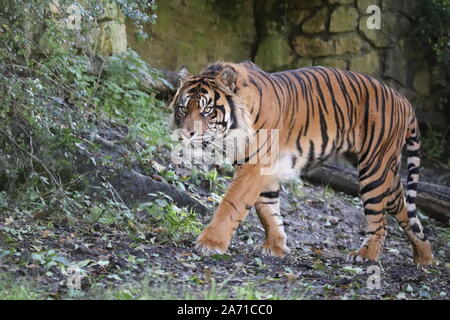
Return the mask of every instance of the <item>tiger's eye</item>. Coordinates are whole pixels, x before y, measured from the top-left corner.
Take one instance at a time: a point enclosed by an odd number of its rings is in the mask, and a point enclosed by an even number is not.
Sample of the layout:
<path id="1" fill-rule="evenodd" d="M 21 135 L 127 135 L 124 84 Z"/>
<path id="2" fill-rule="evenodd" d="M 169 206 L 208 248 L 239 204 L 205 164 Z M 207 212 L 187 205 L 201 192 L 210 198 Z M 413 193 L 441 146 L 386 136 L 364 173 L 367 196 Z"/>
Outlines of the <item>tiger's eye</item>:
<path id="1" fill-rule="evenodd" d="M 212 111 L 212 107 L 206 107 L 205 109 L 204 107 L 203 113 L 207 114 L 208 113 Z"/>

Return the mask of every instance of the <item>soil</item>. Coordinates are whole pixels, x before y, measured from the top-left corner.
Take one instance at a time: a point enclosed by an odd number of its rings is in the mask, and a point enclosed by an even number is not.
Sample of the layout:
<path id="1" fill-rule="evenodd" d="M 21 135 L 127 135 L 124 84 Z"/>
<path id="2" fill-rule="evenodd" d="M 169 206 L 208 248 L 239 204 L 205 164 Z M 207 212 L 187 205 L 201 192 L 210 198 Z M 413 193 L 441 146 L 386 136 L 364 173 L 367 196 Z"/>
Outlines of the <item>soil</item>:
<path id="1" fill-rule="evenodd" d="M 412 261 L 412 249 L 396 222 L 389 218 L 389 234 L 379 263 L 354 264 L 346 262 L 345 257 L 350 250 L 357 249 L 363 239 L 362 231 L 364 218 L 359 200 L 321 187 L 303 183 L 298 195 L 293 195 L 285 185 L 282 192 L 282 212 L 291 253 L 283 259 L 263 256 L 253 247 L 263 241 L 263 230 L 253 210 L 238 230 L 227 254 L 204 257 L 194 251 L 194 237 L 175 243 L 162 243 L 157 232 L 150 232 L 138 237 L 98 224 L 82 228 L 66 225 L 55 225 L 50 230 L 44 221 L 14 220 L 0 226 L 23 230 L 20 242 L 13 244 L 16 250 L 15 258 L 5 260 L 0 266 L 0 272 L 31 277 L 44 287 L 49 297 L 56 298 L 64 297 L 68 294 L 67 277 L 58 267 L 45 267 L 36 263 L 31 252 L 42 247 L 57 251 L 59 262 L 81 263 L 86 273 L 82 280 L 83 299 L 96 297 L 96 288 L 107 288 L 120 287 L 126 284 L 135 287 L 145 285 L 157 298 L 163 289 L 171 298 L 204 297 L 216 286 L 226 293 L 225 298 L 236 298 L 236 288 L 252 288 L 261 294 L 255 298 L 310 299 L 381 299 L 411 298 L 416 299 L 449 299 L 448 230 L 430 219 L 422 220 L 432 231 L 431 239 L 437 264 L 424 268 L 416 267 Z M 371 289 L 369 283 L 378 284 L 369 278 L 377 270 L 380 276 L 379 288 Z M 207 223 L 209 215 L 201 217 Z M 30 232 L 30 224 L 37 228 Z"/>
<path id="2" fill-rule="evenodd" d="M 74 224 L 68 221 L 58 224 L 44 216 L 13 218 L 4 215 L 0 221 L 0 267 L 0 274 L 30 280 L 48 298 L 186 298 L 329 299 L 449 299 L 449 227 L 421 214 L 422 222 L 431 232 L 430 238 L 436 262 L 433 266 L 423 268 L 413 265 L 411 246 L 396 222 L 390 216 L 388 235 L 379 263 L 350 263 L 346 261 L 347 253 L 357 249 L 364 239 L 364 216 L 360 200 L 308 182 L 291 182 L 283 185 L 281 195 L 281 209 L 291 253 L 282 259 L 264 256 L 253 248 L 264 240 L 264 231 L 253 209 L 237 230 L 228 252 L 224 255 L 202 256 L 194 250 L 195 236 L 188 234 L 181 240 L 168 239 L 157 229 L 147 232 L 126 232 L 120 225 L 92 224 Z M 146 176 L 142 169 L 134 166 L 127 173 L 126 168 L 113 185 L 126 203 L 130 194 L 137 194 L 135 188 L 141 188 L 143 197 L 136 196 L 134 202 L 153 201 L 146 196 L 150 191 L 161 191 L 184 196 L 182 203 L 203 204 L 198 218 L 206 225 L 215 209 L 208 202 L 209 193 L 204 186 L 192 185 L 182 192 L 161 180 L 160 176 Z M 107 140 L 97 152 L 97 157 L 117 159 L 125 152 L 120 143 L 126 133 L 120 128 L 110 129 L 99 126 L 99 137 Z M 79 266 L 82 270 L 80 291 L 74 292 L 68 288 L 69 266 Z M 188 169 L 175 168 L 179 176 L 188 175 Z M 144 214 L 140 219 L 144 226 L 150 219 Z M 86 165 L 85 171 L 93 170 Z M 161 161 L 166 167 L 170 164 Z"/>

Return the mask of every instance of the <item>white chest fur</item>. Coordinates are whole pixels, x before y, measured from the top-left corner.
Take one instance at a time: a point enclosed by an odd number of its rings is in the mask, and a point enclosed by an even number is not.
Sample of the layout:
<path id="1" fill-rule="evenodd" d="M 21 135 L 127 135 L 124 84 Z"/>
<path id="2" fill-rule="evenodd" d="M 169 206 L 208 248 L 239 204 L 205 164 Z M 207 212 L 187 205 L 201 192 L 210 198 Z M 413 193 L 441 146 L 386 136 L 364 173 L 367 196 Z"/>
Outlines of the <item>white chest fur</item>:
<path id="1" fill-rule="evenodd" d="M 299 179 L 300 175 L 301 169 L 305 163 L 305 159 L 302 158 L 292 153 L 285 153 L 280 155 L 279 159 L 276 165 L 276 171 L 278 176 L 280 180 L 284 180 Z"/>

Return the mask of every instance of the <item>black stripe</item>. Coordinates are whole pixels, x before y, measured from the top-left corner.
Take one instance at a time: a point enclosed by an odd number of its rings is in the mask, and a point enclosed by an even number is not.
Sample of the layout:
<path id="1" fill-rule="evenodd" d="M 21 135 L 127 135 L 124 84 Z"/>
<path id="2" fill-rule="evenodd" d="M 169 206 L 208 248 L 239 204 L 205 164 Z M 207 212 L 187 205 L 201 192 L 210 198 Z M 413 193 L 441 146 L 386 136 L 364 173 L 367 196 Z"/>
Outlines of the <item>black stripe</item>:
<path id="1" fill-rule="evenodd" d="M 377 215 L 382 214 L 385 212 L 381 210 L 381 211 L 376 210 L 368 209 L 365 208 L 364 210 L 364 214 L 367 215 Z"/>
<path id="2" fill-rule="evenodd" d="M 260 195 L 260 197 L 270 198 L 271 199 L 280 197 L 279 196 L 279 190 L 276 191 L 264 192 L 263 191 Z"/>

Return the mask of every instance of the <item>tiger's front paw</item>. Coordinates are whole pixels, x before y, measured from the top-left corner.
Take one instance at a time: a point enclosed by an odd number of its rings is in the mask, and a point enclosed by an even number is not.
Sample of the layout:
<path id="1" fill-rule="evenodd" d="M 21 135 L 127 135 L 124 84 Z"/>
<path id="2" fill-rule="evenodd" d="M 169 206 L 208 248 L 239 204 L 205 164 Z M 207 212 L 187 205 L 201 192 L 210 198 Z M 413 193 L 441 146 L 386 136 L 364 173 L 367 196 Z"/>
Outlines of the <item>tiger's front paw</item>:
<path id="1" fill-rule="evenodd" d="M 362 247 L 357 250 L 350 253 L 349 253 L 346 260 L 349 262 L 358 262 L 356 263 L 363 262 L 372 261 L 376 262 L 378 259 L 381 252 L 381 245 L 377 243 L 374 243 L 369 246 L 365 245 L 361 246 Z"/>
<path id="2" fill-rule="evenodd" d="M 273 256 L 282 258 L 291 251 L 286 244 L 286 236 L 284 232 L 280 234 L 269 234 L 266 238 L 264 243 L 256 246 L 256 249 L 260 251 L 264 255 L 269 256 Z"/>
<path id="3" fill-rule="evenodd" d="M 263 243 L 265 244 L 260 244 L 255 246 L 255 249 L 261 252 L 262 255 L 268 256 L 272 256 L 281 258 L 290 253 L 290 249 L 284 244 L 285 245 L 280 245 L 268 243 Z"/>
<path id="4" fill-rule="evenodd" d="M 219 254 L 223 254 L 227 251 L 229 243 L 226 239 L 213 229 L 208 227 L 201 233 L 196 242 L 196 248 L 200 253 L 204 255 Z"/>

